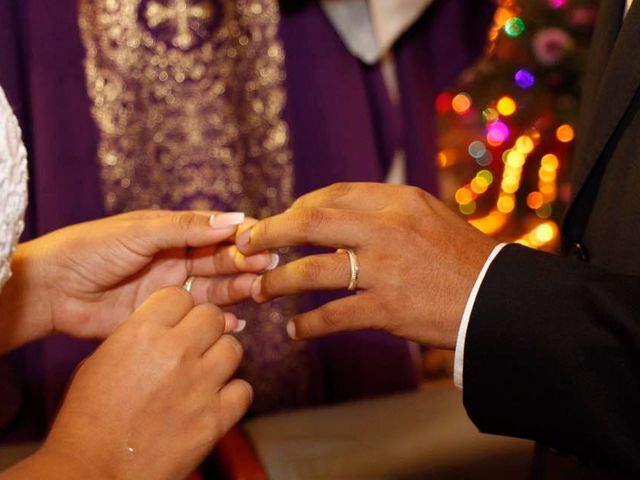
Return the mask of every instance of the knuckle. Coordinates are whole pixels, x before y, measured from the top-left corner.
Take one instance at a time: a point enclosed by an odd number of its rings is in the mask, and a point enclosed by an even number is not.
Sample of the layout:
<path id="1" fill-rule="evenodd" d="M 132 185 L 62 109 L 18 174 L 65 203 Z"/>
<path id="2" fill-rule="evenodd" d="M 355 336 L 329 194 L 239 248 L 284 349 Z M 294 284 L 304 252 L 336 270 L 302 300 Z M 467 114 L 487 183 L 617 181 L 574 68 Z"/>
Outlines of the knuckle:
<path id="1" fill-rule="evenodd" d="M 323 267 L 320 261 L 311 257 L 300 262 L 298 266 L 298 270 L 297 274 L 301 280 L 307 283 L 317 280 L 322 273 Z"/>
<path id="2" fill-rule="evenodd" d="M 322 210 L 315 208 L 306 208 L 300 210 L 299 214 L 299 222 L 302 229 L 305 234 L 313 230 L 320 228 L 326 220 L 326 216 Z"/>
<path id="3" fill-rule="evenodd" d="M 306 204 L 307 206 L 308 201 L 308 197 L 307 195 L 303 195 L 295 200 L 291 205 L 292 206 L 288 209 L 290 210 L 299 209 L 305 207 Z"/>
<path id="4" fill-rule="evenodd" d="M 348 194 L 354 188 L 354 184 L 346 182 L 339 182 L 332 184 L 329 188 L 329 193 L 338 197 Z"/>
<path id="5" fill-rule="evenodd" d="M 276 291 L 277 283 L 273 281 L 273 273 L 267 271 L 262 277 L 260 284 L 260 289 L 259 293 L 261 297 L 270 298 L 276 295 Z"/>
<path id="6" fill-rule="evenodd" d="M 229 348 L 238 359 L 242 358 L 244 354 L 244 349 L 242 345 L 234 336 L 230 335 L 225 335 L 220 339 L 227 344 Z"/>
<path id="7" fill-rule="evenodd" d="M 420 206 L 424 207 L 427 200 L 426 196 L 426 192 L 418 187 L 412 186 L 403 187 L 403 194 L 404 204 L 412 208 L 415 208 Z"/>
<path id="8" fill-rule="evenodd" d="M 151 322 L 143 322 L 138 324 L 134 334 L 136 339 L 136 343 L 148 347 L 153 344 L 153 342 L 157 336 L 157 332 L 158 330 L 155 324 Z"/>
<path id="9" fill-rule="evenodd" d="M 215 305 L 210 303 L 205 303 L 195 306 L 192 310 L 192 314 L 204 317 L 208 319 L 218 319 L 223 317 L 223 313 L 221 309 Z"/>
<path id="10" fill-rule="evenodd" d="M 189 350 L 188 345 L 184 342 L 169 342 L 159 351 L 161 359 L 162 369 L 166 374 L 181 371 L 189 354 Z"/>
<path id="11" fill-rule="evenodd" d="M 322 323 L 330 329 L 333 330 L 339 327 L 341 323 L 341 317 L 340 313 L 332 304 L 327 304 L 320 308 L 319 312 L 319 316 Z"/>
<path id="12" fill-rule="evenodd" d="M 156 294 L 160 299 L 173 302 L 182 302 L 189 305 L 193 305 L 193 296 L 182 287 L 178 286 L 170 286 L 159 290 Z"/>
<path id="13" fill-rule="evenodd" d="M 198 216 L 190 212 L 180 212 L 172 214 L 171 219 L 172 223 L 179 227 L 181 230 L 187 231 L 191 229 L 198 224 Z"/>
<path id="14" fill-rule="evenodd" d="M 268 238 L 271 230 L 270 219 L 266 219 L 260 221 L 251 228 L 251 242 L 253 246 L 263 238 Z"/>

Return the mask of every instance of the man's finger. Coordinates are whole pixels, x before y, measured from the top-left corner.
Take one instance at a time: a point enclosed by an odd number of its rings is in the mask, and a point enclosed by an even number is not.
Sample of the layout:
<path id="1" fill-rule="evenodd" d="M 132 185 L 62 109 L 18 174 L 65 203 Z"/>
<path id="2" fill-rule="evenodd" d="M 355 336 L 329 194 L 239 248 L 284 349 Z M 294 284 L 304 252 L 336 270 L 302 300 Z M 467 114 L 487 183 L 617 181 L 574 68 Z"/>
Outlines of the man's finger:
<path id="1" fill-rule="evenodd" d="M 398 186 L 378 183 L 337 183 L 299 197 L 292 205 L 291 209 L 304 208 L 327 208 L 374 211 L 383 209 L 389 205 L 389 199 L 393 197 L 390 193 L 391 190 L 399 188 Z"/>
<path id="2" fill-rule="evenodd" d="M 287 331 L 290 337 L 296 340 L 310 339 L 344 331 L 351 331 L 374 328 L 380 328 L 378 317 L 381 310 L 377 304 L 377 297 L 373 294 L 367 292 L 330 302 L 312 311 L 294 317 L 287 325 Z"/>
<path id="3" fill-rule="evenodd" d="M 215 246 L 210 246 L 193 249 L 190 254 L 190 275 L 204 277 L 218 275 L 232 275 L 240 273 L 249 272 L 253 273 L 275 268 L 279 262 L 279 258 L 277 254 L 266 252 L 262 252 L 252 256 L 246 257 L 240 252 L 236 246 Z"/>
<path id="4" fill-rule="evenodd" d="M 299 259 L 275 269 L 258 277 L 252 287 L 251 296 L 256 302 L 261 303 L 286 295 L 294 295 L 308 291 L 346 289 L 350 283 L 351 275 L 350 261 L 345 252 L 328 254 L 314 255 Z M 366 275 L 360 270 L 358 286 L 366 289 L 368 285 Z"/>
<path id="5" fill-rule="evenodd" d="M 236 239 L 237 246 L 243 254 L 250 255 L 269 250 L 275 250 L 279 248 L 303 245 L 311 245 L 336 248 L 347 247 L 356 247 L 367 238 L 371 227 L 372 219 L 368 218 L 366 213 L 353 211 L 321 208 L 301 208 L 289 210 L 282 214 L 259 221 L 254 227 L 239 234 Z"/>
<path id="6" fill-rule="evenodd" d="M 192 282 L 191 287 L 191 291 L 194 299 L 197 304 L 210 303 L 220 306 L 228 306 L 236 304 L 251 298 L 251 288 L 257 277 L 255 274 L 248 273 L 234 276 L 222 277 L 195 277 Z"/>

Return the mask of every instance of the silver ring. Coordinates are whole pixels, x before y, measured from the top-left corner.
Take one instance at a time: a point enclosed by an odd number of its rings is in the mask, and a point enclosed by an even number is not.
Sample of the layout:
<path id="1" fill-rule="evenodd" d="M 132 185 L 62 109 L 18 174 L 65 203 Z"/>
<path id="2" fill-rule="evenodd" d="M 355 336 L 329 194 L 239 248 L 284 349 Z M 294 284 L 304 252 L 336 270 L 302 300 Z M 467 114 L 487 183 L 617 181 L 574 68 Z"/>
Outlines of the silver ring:
<path id="1" fill-rule="evenodd" d="M 195 276 L 189 276 L 186 280 L 183 285 L 183 287 L 187 292 L 191 293 L 194 280 L 195 280 Z"/>
<path id="2" fill-rule="evenodd" d="M 358 288 L 358 283 L 360 270 L 360 266 L 358 257 L 354 249 L 340 249 L 336 251 L 339 253 L 347 253 L 349 259 L 350 269 L 350 279 L 346 290 L 353 291 Z"/>

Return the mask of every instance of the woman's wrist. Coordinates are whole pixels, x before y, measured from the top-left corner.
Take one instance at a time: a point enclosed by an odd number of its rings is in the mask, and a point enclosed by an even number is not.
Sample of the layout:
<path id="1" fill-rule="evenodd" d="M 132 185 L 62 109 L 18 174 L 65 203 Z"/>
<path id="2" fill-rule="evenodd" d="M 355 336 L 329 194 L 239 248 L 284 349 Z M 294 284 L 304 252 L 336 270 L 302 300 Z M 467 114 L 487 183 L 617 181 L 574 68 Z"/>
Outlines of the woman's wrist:
<path id="1" fill-rule="evenodd" d="M 90 459 L 80 455 L 70 454 L 68 451 L 57 449 L 46 444 L 32 455 L 20 463 L 0 475 L 0 480 L 5 480 L 33 478 L 45 478 L 53 480 L 83 480 L 87 479 L 104 480 L 115 478 L 107 474 L 91 463 Z"/>
<path id="2" fill-rule="evenodd" d="M 12 260 L 12 276 L 3 288 L 0 294 L 0 354 L 12 350 L 32 341 L 43 338 L 53 333 L 51 294 L 46 272 L 47 266 L 38 252 L 38 246 L 35 241 L 18 245 Z"/>

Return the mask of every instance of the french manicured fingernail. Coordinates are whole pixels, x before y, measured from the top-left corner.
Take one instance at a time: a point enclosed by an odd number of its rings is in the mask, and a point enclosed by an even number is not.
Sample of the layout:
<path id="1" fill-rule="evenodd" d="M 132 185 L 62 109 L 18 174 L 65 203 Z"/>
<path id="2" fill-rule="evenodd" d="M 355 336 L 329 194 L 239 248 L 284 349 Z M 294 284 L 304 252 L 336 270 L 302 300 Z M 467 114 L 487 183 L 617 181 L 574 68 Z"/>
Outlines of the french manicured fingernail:
<path id="1" fill-rule="evenodd" d="M 266 267 L 266 270 L 269 271 L 273 270 L 278 267 L 278 266 L 280 262 L 280 256 L 276 253 L 272 253 L 271 256 L 271 260 L 270 264 Z"/>
<path id="2" fill-rule="evenodd" d="M 245 220 L 245 214 L 241 212 L 228 212 L 224 213 L 218 213 L 211 215 L 210 220 L 210 224 L 212 228 L 217 229 L 225 229 L 231 227 L 235 227 L 242 224 Z"/>
<path id="3" fill-rule="evenodd" d="M 254 300 L 255 300 L 259 299 L 260 293 L 261 295 L 262 285 L 262 276 L 258 276 L 254 281 L 251 288 L 251 295 Z"/>
<path id="4" fill-rule="evenodd" d="M 236 245 L 240 247 L 248 245 L 250 241 L 251 234 L 251 230 L 247 229 L 239 234 L 236 239 Z"/>
<path id="5" fill-rule="evenodd" d="M 286 329 L 288 334 L 290 338 L 295 340 L 297 339 L 296 334 L 296 327 L 294 322 L 290 320 L 287 324 Z"/>
<path id="6" fill-rule="evenodd" d="M 245 328 L 247 324 L 246 320 L 237 319 L 237 325 L 233 331 L 235 333 L 241 333 Z"/>

